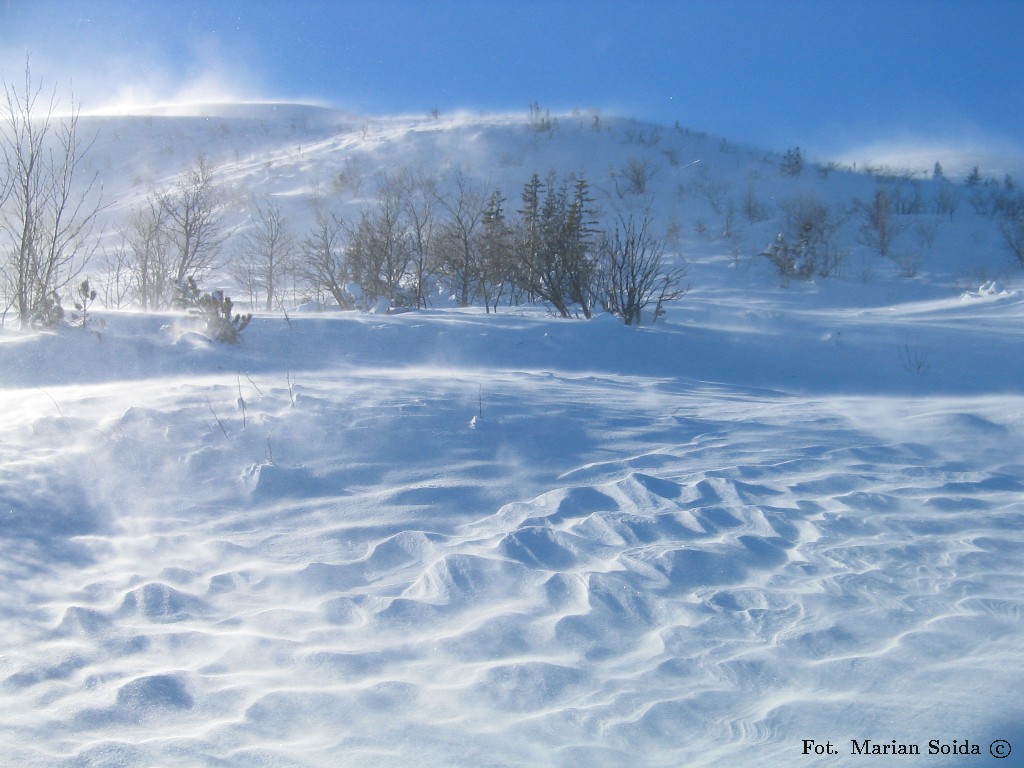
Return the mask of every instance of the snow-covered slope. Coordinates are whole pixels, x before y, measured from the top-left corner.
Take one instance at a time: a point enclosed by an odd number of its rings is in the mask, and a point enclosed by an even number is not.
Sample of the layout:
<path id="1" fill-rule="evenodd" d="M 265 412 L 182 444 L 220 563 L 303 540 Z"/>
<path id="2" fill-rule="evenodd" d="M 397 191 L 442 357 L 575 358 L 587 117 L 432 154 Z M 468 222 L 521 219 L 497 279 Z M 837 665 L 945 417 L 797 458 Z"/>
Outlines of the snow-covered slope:
<path id="1" fill-rule="evenodd" d="M 746 250 L 736 259 L 706 190 L 723 183 L 738 203 L 750 183 L 761 201 L 805 190 L 837 202 L 868 193 L 878 182 L 849 172 L 782 178 L 775 157 L 664 128 L 657 143 L 629 121 L 595 132 L 592 115 L 562 117 L 556 132 L 532 132 L 517 118 L 379 119 L 366 129 L 319 113 L 306 124 L 266 120 L 260 108 L 211 127 L 212 116 L 108 118 L 154 178 L 165 179 L 174 161 L 201 147 L 240 191 L 278 193 L 298 217 L 320 171 L 407 163 L 461 163 L 514 190 L 534 170 L 605 170 L 661 157 L 653 180 L 659 217 L 676 217 L 694 289 L 656 326 L 629 329 L 613 319 L 558 321 L 538 307 L 501 311 L 437 309 L 394 315 L 345 313 L 257 315 L 236 348 L 206 343 L 183 316 L 102 311 L 103 329 L 0 335 L 0 581 L 5 597 L 0 622 L 0 763 L 23 766 L 564 766 L 795 765 L 809 760 L 804 739 L 835 747 L 829 765 L 866 765 L 850 741 L 920 746 L 907 765 L 1001 764 L 988 754 L 994 739 L 1023 750 L 1024 397 L 1024 297 L 995 236 L 965 203 L 940 231 L 917 277 L 908 280 L 877 258 L 861 274 L 852 223 L 846 276 L 786 288 Z M 747 221 L 742 241 L 752 246 L 773 225 Z M 983 753 L 971 759 L 950 752 L 954 740 Z M 1001 285 L 983 280 L 995 268 L 1006 274 Z M 698 217 L 717 230 L 697 235 Z M 610 189 L 606 202 L 632 203 Z"/>
<path id="2" fill-rule="evenodd" d="M 169 186 L 202 155 L 208 159 L 228 203 L 225 225 L 238 235 L 246 231 L 256 203 L 272 197 L 281 207 L 292 230 L 301 237 L 314 226 L 314 205 L 330 207 L 351 220 L 377 195 L 382 176 L 409 171 L 435 178 L 444 190 L 445 180 L 457 171 L 506 196 L 510 213 L 518 207 L 521 190 L 532 174 L 583 175 L 588 180 L 604 225 L 610 226 L 619 214 L 650 210 L 659 231 L 667 233 L 669 247 L 691 261 L 713 261 L 740 269 L 768 269 L 759 255 L 779 232 L 788 205 L 803 197 L 829 206 L 842 221 L 837 240 L 843 244 L 839 276 L 864 282 L 906 274 L 923 275 L 948 290 L 978 287 L 984 282 L 1016 273 L 1017 263 L 1006 251 L 994 220 L 984 211 L 1009 178 L 989 178 L 990 169 L 980 168 L 985 184 L 971 189 L 949 168 L 949 180 L 930 179 L 932 167 L 859 169 L 812 157 L 797 177 L 780 172 L 784 152 L 741 146 L 679 126 L 660 126 L 589 110 L 542 119 L 535 114 L 505 115 L 457 113 L 421 116 L 368 117 L 300 104 L 176 105 L 140 115 L 83 116 L 80 131 L 94 141 L 86 156 L 83 170 L 97 173 L 104 184 L 106 246 L 116 247 L 118 227 L 149 193 Z M 883 259 L 860 239 L 863 217 L 856 207 L 869 201 L 879 187 L 888 190 L 906 210 L 889 259 Z M 758 283 L 773 279 L 761 273 Z"/>

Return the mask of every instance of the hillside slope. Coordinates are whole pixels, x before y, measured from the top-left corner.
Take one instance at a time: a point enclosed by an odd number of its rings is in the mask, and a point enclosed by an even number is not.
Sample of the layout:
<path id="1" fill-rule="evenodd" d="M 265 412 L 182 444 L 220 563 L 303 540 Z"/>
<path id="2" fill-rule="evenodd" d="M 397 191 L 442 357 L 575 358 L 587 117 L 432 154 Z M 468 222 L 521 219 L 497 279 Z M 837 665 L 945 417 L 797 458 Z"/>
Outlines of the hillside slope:
<path id="1" fill-rule="evenodd" d="M 105 186 L 106 247 L 115 248 L 118 228 L 151 191 L 167 188 L 202 155 L 209 159 L 227 203 L 225 226 L 237 236 L 250 227 L 256 203 L 272 199 L 281 206 L 292 230 L 301 238 L 313 228 L 315 206 L 328 207 L 354 223 L 361 209 L 378 196 L 382 177 L 408 171 L 436 179 L 444 195 L 457 171 L 506 196 L 509 213 L 515 213 L 523 186 L 533 173 L 583 176 L 589 181 L 602 226 L 612 227 L 618 215 L 651 210 L 657 234 L 666 236 L 669 248 L 693 264 L 712 263 L 715 284 L 753 268 L 759 284 L 780 284 L 762 253 L 785 227 L 787 212 L 803 199 L 831 207 L 838 224 L 834 274 L 854 283 L 922 275 L 956 293 L 995 279 L 1013 279 L 1020 267 L 1005 246 L 992 211 L 1007 179 L 988 179 L 980 187 L 966 187 L 960 179 L 930 179 L 931 169 L 882 168 L 858 169 L 808 157 L 799 175 L 783 173 L 784 152 L 740 146 L 678 126 L 659 126 L 591 111 L 558 116 L 445 114 L 417 117 L 363 117 L 305 105 L 253 104 L 178 108 L 176 114 L 83 118 L 83 130 L 97 139 L 87 156 L 86 170 L 98 172 Z M 897 201 L 899 212 L 889 258 L 884 258 L 862 237 L 865 207 L 880 188 Z M 708 282 L 704 273 L 694 286 Z"/>

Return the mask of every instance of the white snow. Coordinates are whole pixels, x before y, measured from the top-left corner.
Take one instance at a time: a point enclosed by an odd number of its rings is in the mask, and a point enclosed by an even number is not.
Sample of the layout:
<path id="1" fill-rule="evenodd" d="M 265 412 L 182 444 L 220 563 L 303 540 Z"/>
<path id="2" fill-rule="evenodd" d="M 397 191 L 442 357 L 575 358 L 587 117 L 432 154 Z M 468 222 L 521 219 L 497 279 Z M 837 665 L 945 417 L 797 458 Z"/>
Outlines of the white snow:
<path id="1" fill-rule="evenodd" d="M 693 290 L 657 325 L 635 329 L 606 318 L 568 322 L 531 308 L 493 313 L 442 308 L 401 314 L 319 313 L 257 314 L 237 348 L 207 343 L 180 316 L 101 311 L 103 330 L 0 335 L 0 687 L 0 758 L 19 766 L 777 766 L 827 761 L 802 753 L 804 738 L 837 745 L 829 766 L 869 764 L 850 752 L 850 739 L 926 744 L 931 739 L 979 744 L 987 765 L 989 742 L 1000 737 L 1024 752 L 1024 396 L 1024 306 L 1019 277 L 978 222 L 962 209 L 913 281 L 885 271 L 783 288 L 757 262 L 732 266 L 726 241 L 683 236 Z M 459 117 L 442 131 L 396 119 L 377 136 L 384 158 L 429 157 L 444 142 L 481 157 L 501 146 L 523 162 L 500 172 L 519 183 L 565 151 L 567 171 L 588 152 L 586 128 L 573 139 L 522 136 L 523 125 Z M 708 138 L 714 161 L 739 195 L 753 167 L 763 167 L 765 197 L 811 181 L 769 178 L 758 154 L 724 153 Z M 226 159 L 242 186 L 279 185 L 298 207 L 297 181 Z M 1003 267 L 1002 281 L 961 285 L 965 242 L 980 264 Z M 864 194 L 875 182 L 836 171 L 822 195 Z M 704 202 L 674 198 L 661 215 L 705 214 Z M 599 151 L 599 165 L 647 150 L 621 143 Z M 152 117 L 145 131 L 126 117 L 146 143 L 179 118 Z M 923 754 L 905 765 L 964 765 L 964 757 Z M 173 171 L 153 153 L 153 177 Z M 243 110 L 230 119 L 263 120 Z"/>

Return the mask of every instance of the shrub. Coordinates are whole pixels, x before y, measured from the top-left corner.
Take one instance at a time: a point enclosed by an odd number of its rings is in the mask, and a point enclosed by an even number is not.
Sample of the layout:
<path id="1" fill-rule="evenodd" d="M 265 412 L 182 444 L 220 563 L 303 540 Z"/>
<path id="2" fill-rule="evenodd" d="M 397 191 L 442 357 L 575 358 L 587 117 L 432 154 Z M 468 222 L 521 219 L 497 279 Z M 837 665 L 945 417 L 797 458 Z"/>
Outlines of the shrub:
<path id="1" fill-rule="evenodd" d="M 799 196 L 783 203 L 783 228 L 774 241 L 762 254 L 771 261 L 780 276 L 786 279 L 808 279 L 817 275 L 824 277 L 835 275 L 845 255 L 837 246 L 835 234 L 843 222 L 843 217 L 826 204 L 807 196 Z"/>
<path id="2" fill-rule="evenodd" d="M 65 314 L 58 293 L 54 291 L 43 296 L 33 307 L 29 318 L 31 327 L 38 329 L 42 328 L 51 329 L 58 327 L 63 320 Z"/>
<path id="3" fill-rule="evenodd" d="M 212 339 L 221 343 L 237 343 L 242 332 L 252 319 L 252 314 L 233 314 L 233 301 L 219 290 L 204 294 L 198 287 L 192 277 L 188 278 L 178 285 L 179 298 L 177 304 L 205 321 L 205 333 Z"/>

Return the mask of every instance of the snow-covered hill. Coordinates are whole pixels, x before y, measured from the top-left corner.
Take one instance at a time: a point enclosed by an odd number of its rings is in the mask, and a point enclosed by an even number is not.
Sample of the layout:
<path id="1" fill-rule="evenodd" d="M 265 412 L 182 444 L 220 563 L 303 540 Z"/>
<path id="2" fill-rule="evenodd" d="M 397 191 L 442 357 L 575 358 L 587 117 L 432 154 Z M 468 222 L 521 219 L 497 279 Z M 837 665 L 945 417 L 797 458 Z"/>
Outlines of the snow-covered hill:
<path id="1" fill-rule="evenodd" d="M 608 210 L 649 200 L 690 268 L 691 291 L 656 325 L 630 329 L 611 317 L 558 321 L 539 306 L 502 310 L 437 308 L 400 314 L 258 313 L 236 347 L 209 343 L 180 315 L 97 311 L 104 324 L 35 335 L 0 333 L 0 584 L 6 597 L 0 620 L 0 763 L 23 766 L 667 766 L 798 765 L 831 742 L 830 765 L 864 765 L 850 742 L 919 746 L 908 765 L 1002 764 L 988 753 L 997 738 L 1023 751 L 1024 557 L 1024 295 L 993 223 L 964 200 L 953 214 L 909 213 L 905 245 L 923 250 L 916 277 L 859 243 L 854 218 L 844 224 L 845 267 L 838 276 L 783 286 L 759 251 L 771 240 L 782 202 L 801 193 L 842 205 L 896 182 L 932 201 L 947 181 L 883 181 L 841 169 L 781 174 L 781 154 L 730 146 L 718 139 L 591 114 L 560 116 L 554 130 L 534 131 L 526 117 L 446 116 L 365 120 L 314 108 L 262 105 L 193 115 L 88 118 L 101 129 L 89 161 L 102 171 L 114 218 L 204 151 L 236 194 L 235 216 L 244 221 L 246 196 L 275 194 L 298 223 L 339 172 L 366 178 L 341 190 L 350 212 L 373 193 L 375 172 L 408 164 L 441 171 L 458 164 L 514 195 L 532 171 L 587 171 Z M 632 160 L 652 171 L 645 195 L 615 191 Z M 749 220 L 741 211 L 748 194 L 772 213 Z M 914 225 L 935 226 L 930 238 L 914 239 Z M 957 755 L 965 742 L 982 756 Z"/>
<path id="2" fill-rule="evenodd" d="M 509 211 L 515 211 L 523 187 L 533 173 L 586 176 L 606 227 L 620 214 L 650 209 L 659 233 L 667 233 L 670 248 L 691 262 L 731 263 L 738 272 L 760 271 L 756 283 L 772 282 L 770 267 L 759 255 L 780 231 L 787 207 L 802 198 L 830 206 L 844 218 L 837 239 L 843 245 L 839 276 L 862 282 L 920 273 L 949 290 L 975 289 L 991 279 L 1015 276 L 1019 266 L 1003 245 L 989 202 L 1013 179 L 981 167 L 982 186 L 964 186 L 965 169 L 947 169 L 948 179 L 933 180 L 931 163 L 923 167 L 856 167 L 808 157 L 803 172 L 794 176 L 780 171 L 785 152 L 741 146 L 678 126 L 660 126 L 589 110 L 551 117 L 534 112 L 512 115 L 458 113 L 417 116 L 368 117 L 300 104 L 253 103 L 221 105 L 203 104 L 156 108 L 143 115 L 82 117 L 81 133 L 93 139 L 83 170 L 97 173 L 104 186 L 105 245 L 116 247 L 118 228 L 152 191 L 166 189 L 203 155 L 211 162 L 219 188 L 229 203 L 224 224 L 237 235 L 247 231 L 256 203 L 272 199 L 281 207 L 291 228 L 301 237 L 314 227 L 314 204 L 331 208 L 351 220 L 377 195 L 382 176 L 408 170 L 434 178 L 442 185 L 456 170 L 507 196 Z M 863 217 L 855 211 L 884 187 L 906 211 L 890 258 L 883 259 L 859 237 Z M 717 265 L 710 278 L 719 283 Z M 708 280 L 693 280 L 696 289 Z"/>

